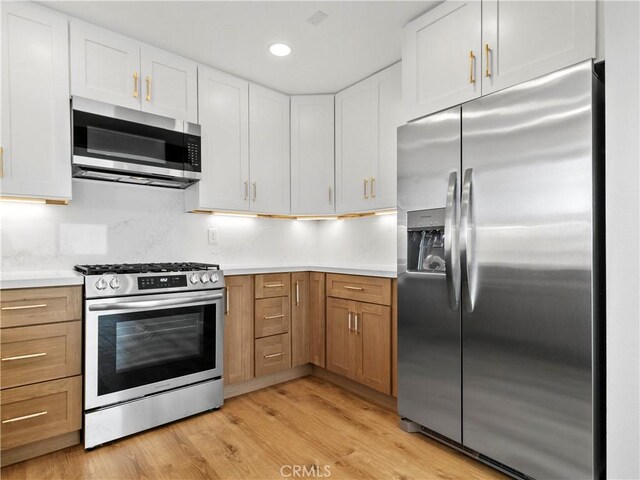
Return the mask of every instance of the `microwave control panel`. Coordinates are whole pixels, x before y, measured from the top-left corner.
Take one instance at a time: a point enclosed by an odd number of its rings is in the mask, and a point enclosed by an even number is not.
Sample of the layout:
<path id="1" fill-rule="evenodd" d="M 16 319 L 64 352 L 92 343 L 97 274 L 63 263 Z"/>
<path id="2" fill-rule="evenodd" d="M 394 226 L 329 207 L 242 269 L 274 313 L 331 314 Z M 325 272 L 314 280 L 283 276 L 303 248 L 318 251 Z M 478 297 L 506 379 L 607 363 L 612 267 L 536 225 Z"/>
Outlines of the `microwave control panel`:
<path id="1" fill-rule="evenodd" d="M 187 155 L 186 163 L 192 166 L 196 171 L 200 171 L 200 147 L 201 149 L 200 141 L 200 137 L 186 135 L 185 138 L 186 151 Z"/>

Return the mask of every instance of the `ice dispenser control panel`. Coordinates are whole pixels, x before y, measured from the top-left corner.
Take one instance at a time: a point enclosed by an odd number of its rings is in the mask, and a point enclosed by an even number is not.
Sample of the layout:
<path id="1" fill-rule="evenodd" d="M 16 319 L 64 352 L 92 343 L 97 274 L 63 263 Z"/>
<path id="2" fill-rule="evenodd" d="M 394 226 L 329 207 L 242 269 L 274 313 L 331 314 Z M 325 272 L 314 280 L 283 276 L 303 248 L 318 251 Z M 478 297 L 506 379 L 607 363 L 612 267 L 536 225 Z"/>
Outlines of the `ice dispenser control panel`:
<path id="1" fill-rule="evenodd" d="M 444 247 L 444 230 L 445 208 L 408 211 L 407 214 L 407 268 L 410 271 L 427 272 L 445 272 Z"/>

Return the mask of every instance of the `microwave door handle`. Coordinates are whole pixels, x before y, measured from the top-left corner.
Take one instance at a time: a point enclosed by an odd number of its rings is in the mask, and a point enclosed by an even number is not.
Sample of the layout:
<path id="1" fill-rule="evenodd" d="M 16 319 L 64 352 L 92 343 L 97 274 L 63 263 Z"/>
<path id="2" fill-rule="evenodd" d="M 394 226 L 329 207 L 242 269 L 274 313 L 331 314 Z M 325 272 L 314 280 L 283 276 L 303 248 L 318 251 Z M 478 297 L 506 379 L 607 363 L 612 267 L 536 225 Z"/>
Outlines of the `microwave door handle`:
<path id="1" fill-rule="evenodd" d="M 201 304 L 205 304 L 216 300 L 220 300 L 224 297 L 222 293 L 212 295 L 195 297 L 186 297 L 175 299 L 149 300 L 114 303 L 106 303 L 89 305 L 88 310 L 93 311 L 129 310 L 150 309 L 160 307 L 177 306 L 196 303 Z"/>
<path id="2" fill-rule="evenodd" d="M 448 294 L 449 306 L 451 310 L 457 310 L 459 305 L 460 291 L 460 280 L 458 242 L 458 227 L 457 172 L 450 172 L 445 211 L 444 232 L 444 249 L 446 278 Z"/>

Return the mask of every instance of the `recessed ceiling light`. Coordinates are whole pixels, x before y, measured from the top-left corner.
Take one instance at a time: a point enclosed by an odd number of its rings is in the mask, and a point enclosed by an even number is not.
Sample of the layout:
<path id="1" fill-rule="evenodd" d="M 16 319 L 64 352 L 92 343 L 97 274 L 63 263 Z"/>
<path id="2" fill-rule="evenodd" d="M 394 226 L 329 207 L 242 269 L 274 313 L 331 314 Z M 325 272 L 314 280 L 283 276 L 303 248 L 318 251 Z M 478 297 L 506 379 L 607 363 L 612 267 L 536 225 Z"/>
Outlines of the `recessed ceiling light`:
<path id="1" fill-rule="evenodd" d="M 283 43 L 274 43 L 269 46 L 269 49 L 270 53 L 276 56 L 281 57 L 288 56 L 291 52 L 291 47 Z"/>

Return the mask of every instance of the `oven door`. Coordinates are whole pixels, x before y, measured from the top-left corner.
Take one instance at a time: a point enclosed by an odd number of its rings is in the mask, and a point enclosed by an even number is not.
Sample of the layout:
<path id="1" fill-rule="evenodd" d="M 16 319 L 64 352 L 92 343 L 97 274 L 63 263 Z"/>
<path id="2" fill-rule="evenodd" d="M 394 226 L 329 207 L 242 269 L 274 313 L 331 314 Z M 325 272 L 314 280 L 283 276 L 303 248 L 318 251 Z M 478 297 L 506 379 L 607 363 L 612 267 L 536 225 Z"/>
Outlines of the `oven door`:
<path id="1" fill-rule="evenodd" d="M 222 377 L 223 345 L 223 294 L 219 291 L 206 291 L 87 300 L 85 310 L 85 411 L 202 381 Z"/>

